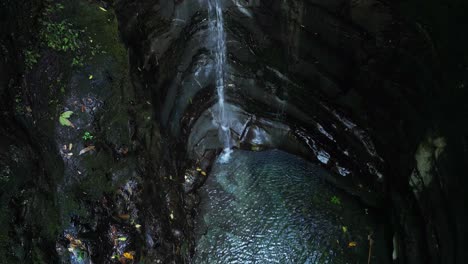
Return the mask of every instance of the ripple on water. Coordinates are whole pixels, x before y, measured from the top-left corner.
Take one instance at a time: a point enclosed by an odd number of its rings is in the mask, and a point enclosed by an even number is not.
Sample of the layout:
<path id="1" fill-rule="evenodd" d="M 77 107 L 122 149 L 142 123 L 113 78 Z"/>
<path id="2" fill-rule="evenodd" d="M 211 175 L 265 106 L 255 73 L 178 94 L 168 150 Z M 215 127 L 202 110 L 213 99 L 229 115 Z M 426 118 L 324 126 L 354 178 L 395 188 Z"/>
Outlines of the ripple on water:
<path id="1" fill-rule="evenodd" d="M 371 218 L 357 202 L 345 196 L 324 181 L 320 175 L 326 173 L 324 170 L 297 157 L 277 150 L 261 152 L 232 151 L 229 163 L 217 162 L 200 193 L 202 200 L 198 219 L 196 252 L 194 258 L 194 263 L 367 263 L 368 244 L 367 237 L 368 233 L 375 228 Z M 340 198 L 340 204 L 333 204 L 330 200 L 334 195 Z M 357 241 L 358 246 L 352 249 L 347 246 L 349 241 Z M 342 226 L 346 226 L 348 231 L 344 232 Z"/>

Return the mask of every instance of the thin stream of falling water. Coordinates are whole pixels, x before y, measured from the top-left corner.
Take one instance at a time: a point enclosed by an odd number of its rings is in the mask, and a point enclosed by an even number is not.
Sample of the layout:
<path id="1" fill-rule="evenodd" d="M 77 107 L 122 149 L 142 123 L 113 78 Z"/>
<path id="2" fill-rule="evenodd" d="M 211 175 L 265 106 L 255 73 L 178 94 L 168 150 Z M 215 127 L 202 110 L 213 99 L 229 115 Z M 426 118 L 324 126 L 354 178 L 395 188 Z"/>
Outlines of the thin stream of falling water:
<path id="1" fill-rule="evenodd" d="M 210 37 L 214 38 L 215 42 L 214 54 L 215 56 L 216 86 L 218 98 L 218 114 L 215 118 L 219 127 L 219 137 L 224 149 L 221 161 L 226 163 L 229 159 L 231 151 L 232 152 L 229 117 L 226 110 L 225 101 L 225 77 L 226 73 L 225 69 L 227 60 L 226 57 L 226 39 L 224 27 L 224 22 L 222 8 L 220 0 L 208 0 L 208 11 L 210 30 L 212 33 Z"/>

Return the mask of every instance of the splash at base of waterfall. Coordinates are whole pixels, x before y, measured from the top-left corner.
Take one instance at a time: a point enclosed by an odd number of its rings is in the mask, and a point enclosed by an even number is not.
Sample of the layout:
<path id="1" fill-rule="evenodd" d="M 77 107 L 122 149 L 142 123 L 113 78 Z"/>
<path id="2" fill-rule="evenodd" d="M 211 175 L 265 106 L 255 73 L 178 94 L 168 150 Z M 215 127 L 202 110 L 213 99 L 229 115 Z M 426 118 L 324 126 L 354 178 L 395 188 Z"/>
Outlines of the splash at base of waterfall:
<path id="1" fill-rule="evenodd" d="M 231 157 L 231 153 L 234 151 L 230 148 L 224 148 L 222 152 L 219 157 L 218 161 L 220 164 L 224 164 L 228 163 Z"/>

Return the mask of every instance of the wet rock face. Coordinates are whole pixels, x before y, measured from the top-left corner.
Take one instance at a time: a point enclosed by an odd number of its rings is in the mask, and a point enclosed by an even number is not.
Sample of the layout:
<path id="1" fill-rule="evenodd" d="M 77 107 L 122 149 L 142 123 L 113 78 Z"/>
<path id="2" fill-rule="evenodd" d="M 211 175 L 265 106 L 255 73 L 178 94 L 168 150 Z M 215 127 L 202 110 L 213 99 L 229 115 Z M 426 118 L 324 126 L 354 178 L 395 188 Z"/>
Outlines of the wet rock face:
<path id="1" fill-rule="evenodd" d="M 226 106 L 234 146 L 243 147 L 284 148 L 322 163 L 339 174 L 354 175 L 360 174 L 360 178 L 370 184 L 382 179 L 382 159 L 377 153 L 369 135 L 341 111 L 335 109 L 344 108 L 361 113 L 365 111 L 360 103 L 363 99 L 353 90 L 359 70 L 360 63 L 369 59 L 367 46 L 375 47 L 375 39 L 367 36 L 369 32 L 360 26 L 348 23 L 352 16 L 359 16 L 360 6 L 351 6 L 341 0 L 325 4 L 296 1 L 281 3 L 277 1 L 221 1 L 226 35 L 227 63 L 225 80 Z M 130 56 L 136 69 L 134 78 L 151 91 L 161 123 L 168 133 L 181 142 L 191 159 L 198 159 L 207 150 L 220 148 L 218 128 L 214 119 L 219 107 L 215 90 L 215 57 L 213 52 L 215 43 L 209 24 L 207 1 L 169 1 L 149 2 L 121 1 L 117 6 L 123 38 L 130 47 Z M 388 20 L 371 21 L 381 26 L 371 29 L 380 37 L 382 28 L 386 27 L 391 17 L 388 13 Z M 390 12 L 383 6 L 382 12 Z"/>
<path id="2" fill-rule="evenodd" d="M 310 0 L 281 1 L 277 0 L 223 1 L 224 29 L 226 33 L 227 63 L 225 80 L 226 106 L 229 117 L 233 145 L 238 148 L 253 150 L 279 148 L 317 162 L 335 174 L 331 181 L 368 204 L 377 207 L 385 205 L 395 209 L 388 213 L 395 226 L 395 248 L 400 250 L 399 257 L 416 263 L 425 259 L 425 231 L 420 224 L 422 220 L 415 197 L 409 194 L 408 179 L 415 164 L 413 157 L 420 139 L 429 125 L 423 121 L 431 102 L 432 95 L 439 93 L 431 75 L 434 55 L 430 50 L 429 41 L 419 29 L 402 23 L 394 8 L 384 1 Z M 216 94 L 214 42 L 210 31 L 206 0 L 192 1 L 143 1 L 121 0 L 116 5 L 121 34 L 128 47 L 134 85 L 150 94 L 163 131 L 179 149 L 178 160 L 206 160 L 205 153 L 211 154 L 222 146 L 219 140 L 218 129 L 214 118 L 219 108 Z M 194 190 L 191 182 L 186 190 Z"/>

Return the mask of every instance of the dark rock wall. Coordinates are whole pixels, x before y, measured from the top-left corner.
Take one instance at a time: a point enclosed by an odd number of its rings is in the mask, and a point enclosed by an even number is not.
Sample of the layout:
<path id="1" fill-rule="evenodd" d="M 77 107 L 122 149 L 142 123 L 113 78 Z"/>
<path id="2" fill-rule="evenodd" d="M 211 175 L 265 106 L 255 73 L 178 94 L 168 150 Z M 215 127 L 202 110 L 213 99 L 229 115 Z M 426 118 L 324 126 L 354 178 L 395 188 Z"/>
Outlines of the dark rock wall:
<path id="1" fill-rule="evenodd" d="M 450 213 L 444 204 L 449 204 L 448 192 L 441 189 L 453 180 L 449 174 L 436 176 L 420 195 L 410 178 L 418 172 L 417 154 L 422 142 L 430 141 L 433 158 L 436 151 L 441 152 L 445 143 L 443 119 L 448 117 L 435 109 L 444 109 L 441 98 L 447 99 L 438 51 L 426 29 L 401 12 L 401 6 L 383 1 L 258 1 L 224 1 L 229 65 L 227 94 L 231 105 L 242 107 L 242 111 L 234 108 L 236 123 L 244 124 L 254 123 L 251 130 L 237 131 L 233 127 L 234 135 L 256 130 L 269 136 L 271 141 L 262 143 L 268 147 L 280 147 L 284 139 L 271 140 L 281 134 L 293 134 L 300 141 L 314 142 L 307 151 L 298 146 L 287 150 L 304 155 L 317 154 L 318 150 L 324 150 L 332 156 L 332 161 L 324 165 L 335 172 L 338 164 L 345 164 L 352 173 L 352 186 L 362 182 L 376 193 L 383 194 L 383 201 L 373 205 L 384 207 L 392 220 L 399 259 L 408 263 L 453 262 L 457 245 L 451 244 L 457 235 L 453 226 L 455 212 Z M 209 126 L 209 115 L 203 113 L 215 104 L 214 81 L 207 65 L 213 64 L 209 49 L 206 4 L 198 1 L 119 1 L 117 6 L 122 36 L 129 48 L 135 75 L 151 93 L 161 124 L 183 151 L 188 141 L 188 157 L 197 140 L 206 142 L 201 151 L 217 147 L 215 129 L 199 130 Z M 455 147 L 453 142 L 441 157 L 448 162 L 455 152 L 449 152 L 450 148 L 466 157 L 466 146 Z M 272 131 L 287 131 L 279 133 L 269 133 L 262 118 L 271 123 L 277 121 L 287 126 L 273 125 Z M 317 131 L 317 123 L 334 137 L 332 141 Z M 206 71 L 205 76 L 195 80 L 197 70 Z M 278 120 L 274 114 L 284 110 L 284 120 Z M 462 140 L 461 134 L 456 133 L 451 142 Z M 352 158 L 344 157 L 343 150 L 350 150 Z M 352 128 L 346 127 L 346 120 L 353 120 Z M 361 193 L 349 187 L 350 192 L 362 197 Z M 245 139 L 239 136 L 241 148 Z"/>
<path id="2" fill-rule="evenodd" d="M 57 234 L 58 215 L 54 208 L 56 204 L 55 187 L 53 183 L 61 177 L 62 166 L 50 140 L 35 127 L 24 119 L 16 116 L 15 102 L 18 92 L 23 89 L 22 80 L 24 69 L 24 55 L 23 51 L 35 37 L 37 19 L 43 6 L 43 1 L 1 1 L 0 7 L 0 130 L 0 223 L 2 227 L 0 233 L 0 254 L 3 256 L 1 262 L 10 263 L 43 263 L 56 260 L 55 243 Z M 29 94 L 32 104 L 40 104 L 39 99 L 33 97 Z"/>
<path id="3" fill-rule="evenodd" d="M 428 227 L 433 230 L 428 235 L 430 244 L 436 247 L 434 259 L 438 259 L 445 263 L 462 263 L 466 257 L 465 247 L 467 230 L 464 224 L 467 220 L 468 213 L 464 206 L 468 201 L 464 189 L 467 183 L 465 175 L 467 167 L 468 153 L 467 142 L 468 128 L 466 120 L 467 106 L 465 102 L 468 97 L 468 92 L 466 88 L 467 78 L 468 51 L 466 50 L 467 36 L 460 30 L 466 26 L 468 22 L 465 14 L 468 7 L 467 2 L 454 0 L 445 2 L 431 1 L 401 1 L 400 7 L 405 17 L 414 22 L 419 30 L 424 32 L 424 36 L 431 41 L 431 50 L 437 59 L 434 76 L 440 88 L 438 93 L 433 93 L 433 107 L 427 109 L 428 114 L 423 117 L 428 127 L 425 137 L 419 144 L 417 153 L 420 154 L 418 170 L 426 189 L 420 194 L 418 199 Z M 424 152 L 432 152 L 426 160 L 430 164 L 425 170 L 421 160 Z M 445 146 L 444 151 L 439 154 L 441 146 Z M 440 140 L 444 138 L 445 142 L 441 144 Z M 428 175 L 432 175 L 432 181 Z"/>

